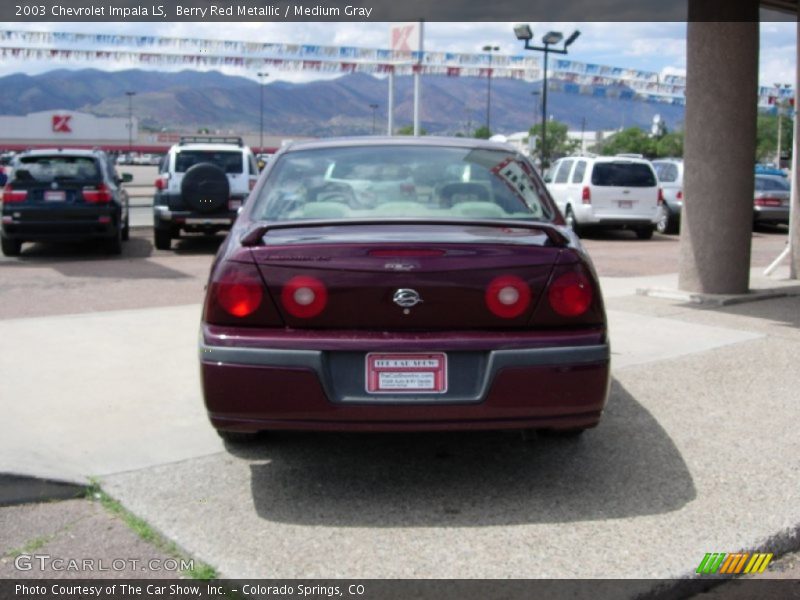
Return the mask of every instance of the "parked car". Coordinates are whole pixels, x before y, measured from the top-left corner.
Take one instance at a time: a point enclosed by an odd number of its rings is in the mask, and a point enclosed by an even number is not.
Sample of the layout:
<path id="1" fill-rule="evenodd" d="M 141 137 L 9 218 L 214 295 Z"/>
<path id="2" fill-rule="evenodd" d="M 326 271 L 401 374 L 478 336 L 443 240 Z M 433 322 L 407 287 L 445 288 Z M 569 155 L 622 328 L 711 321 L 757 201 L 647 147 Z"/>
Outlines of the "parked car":
<path id="1" fill-rule="evenodd" d="M 172 239 L 179 237 L 181 232 L 199 232 L 209 234 L 230 229 L 238 211 L 244 203 L 255 184 L 259 173 L 255 158 L 250 148 L 244 145 L 241 138 L 199 136 L 183 137 L 179 144 L 174 145 L 160 163 L 154 199 L 154 243 L 157 249 L 170 250 Z"/>
<path id="2" fill-rule="evenodd" d="M 774 166 L 770 165 L 757 164 L 755 167 L 755 173 L 758 175 L 768 175 L 781 177 L 786 178 L 788 174 L 783 170 Z"/>
<path id="3" fill-rule="evenodd" d="M 780 224 L 789 224 L 790 208 L 790 184 L 786 177 L 770 175 L 755 175 L 754 213 L 754 226 L 765 224 L 773 225 Z"/>
<path id="4" fill-rule="evenodd" d="M 579 238 L 569 231 L 529 160 L 505 144 L 462 138 L 387 138 L 377 137 L 300 142 L 285 146 L 273 159 L 219 250 L 210 274 L 201 323 L 200 361 L 204 399 L 211 422 L 223 438 L 240 442 L 262 430 L 417 431 L 464 429 L 535 429 L 574 435 L 598 424 L 606 402 L 609 382 L 609 350 L 606 318 L 597 277 Z"/>
<path id="5" fill-rule="evenodd" d="M 2 230 L 0 235 L 3 255 L 18 256 L 25 241 L 67 241 L 93 239 L 101 241 L 110 254 L 120 254 L 123 241 L 129 238 L 129 197 L 122 184 L 133 179 L 129 174 L 118 175 L 112 162 L 103 151 L 60 148 L 25 151 L 15 158 L 12 177 L 3 189 Z"/>
<path id="6" fill-rule="evenodd" d="M 659 216 L 656 226 L 658 232 L 664 234 L 678 233 L 684 198 L 683 186 L 684 170 L 683 160 L 679 158 L 669 158 L 651 161 L 661 186 L 664 201 L 660 208 Z"/>
<path id="7" fill-rule="evenodd" d="M 651 239 L 659 216 L 659 208 L 664 201 L 653 166 L 647 160 L 630 156 L 577 156 L 561 158 L 552 168 L 552 181 L 548 184 L 548 188 L 570 228 L 578 234 L 589 228 L 621 228 L 633 230 L 639 239 Z"/>

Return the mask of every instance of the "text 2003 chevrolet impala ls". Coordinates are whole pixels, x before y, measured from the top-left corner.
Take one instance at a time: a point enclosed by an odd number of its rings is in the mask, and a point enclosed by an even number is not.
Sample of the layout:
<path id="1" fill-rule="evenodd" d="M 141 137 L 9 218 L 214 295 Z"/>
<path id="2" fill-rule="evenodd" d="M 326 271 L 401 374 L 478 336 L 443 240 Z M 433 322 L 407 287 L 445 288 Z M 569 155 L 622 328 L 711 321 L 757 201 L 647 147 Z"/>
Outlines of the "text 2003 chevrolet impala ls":
<path id="1" fill-rule="evenodd" d="M 597 425 L 608 396 L 610 355 L 605 314 L 596 274 L 578 239 L 563 227 L 563 219 L 528 161 L 508 146 L 476 140 L 436 138 L 354 138 L 291 144 L 283 149 L 260 179 L 212 266 L 202 320 L 200 359 L 205 402 L 212 424 L 225 439 L 242 440 L 261 430 L 327 430 L 350 431 L 480 429 L 531 429 L 573 434 Z"/>

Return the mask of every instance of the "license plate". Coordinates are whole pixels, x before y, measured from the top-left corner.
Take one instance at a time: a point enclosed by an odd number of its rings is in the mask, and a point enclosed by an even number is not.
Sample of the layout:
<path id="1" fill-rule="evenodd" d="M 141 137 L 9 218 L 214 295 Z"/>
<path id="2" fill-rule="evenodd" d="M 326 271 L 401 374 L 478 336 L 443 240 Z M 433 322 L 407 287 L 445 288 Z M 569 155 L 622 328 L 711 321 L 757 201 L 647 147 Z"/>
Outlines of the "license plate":
<path id="1" fill-rule="evenodd" d="M 440 394 L 447 392 L 447 356 L 443 353 L 393 354 L 371 353 L 366 356 L 366 389 L 367 393 L 382 394 L 425 393 Z"/>
<path id="2" fill-rule="evenodd" d="M 632 208 L 633 202 L 634 201 L 628 200 L 621 200 L 619 201 L 618 202 L 619 208 Z"/>
<path id="3" fill-rule="evenodd" d="M 65 191 L 61 190 L 55 190 L 57 191 L 50 190 L 44 191 L 44 200 L 48 202 L 62 202 L 66 200 L 66 195 Z"/>

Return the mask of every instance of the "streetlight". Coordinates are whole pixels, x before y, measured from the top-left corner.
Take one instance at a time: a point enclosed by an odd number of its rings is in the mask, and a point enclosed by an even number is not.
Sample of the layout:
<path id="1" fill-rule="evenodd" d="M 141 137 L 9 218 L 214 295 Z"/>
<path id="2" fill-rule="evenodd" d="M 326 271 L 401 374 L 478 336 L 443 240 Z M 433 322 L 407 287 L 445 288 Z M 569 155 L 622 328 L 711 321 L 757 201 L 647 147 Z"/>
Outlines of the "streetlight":
<path id="1" fill-rule="evenodd" d="M 260 125 L 259 148 L 259 153 L 263 153 L 263 119 L 264 115 L 263 106 L 263 90 L 264 88 L 263 79 L 269 76 L 269 73 L 265 72 L 256 72 L 259 79 L 260 99 Z"/>
<path id="2" fill-rule="evenodd" d="M 376 111 L 379 105 L 375 103 L 370 103 L 369 106 L 372 110 L 372 135 L 375 135 L 376 131 Z"/>
<path id="3" fill-rule="evenodd" d="M 128 130 L 129 128 L 129 142 L 128 161 L 132 161 L 132 103 L 132 97 L 137 93 L 133 91 L 126 91 L 129 101 Z"/>
<path id="4" fill-rule="evenodd" d="M 544 70 L 542 94 L 542 129 L 540 154 L 541 158 L 541 168 L 545 169 L 548 165 L 546 144 L 547 108 L 547 79 L 548 53 L 567 54 L 567 48 L 580 36 L 580 31 L 576 30 L 564 41 L 562 48 L 554 48 L 550 47 L 561 42 L 563 36 L 562 32 L 550 31 L 542 37 L 543 46 L 539 47 L 530 45 L 534 35 L 529 25 L 519 24 L 514 26 L 514 33 L 517 39 L 525 42 L 524 49 L 529 50 L 540 51 L 544 52 Z"/>
<path id="5" fill-rule="evenodd" d="M 489 66 L 487 76 L 487 97 L 486 120 L 486 127 L 487 133 L 491 132 L 490 124 L 491 102 L 491 91 L 492 69 L 492 59 L 493 57 L 492 52 L 497 52 L 501 49 L 498 46 L 486 45 L 482 47 L 482 51 L 488 53 L 489 59 Z"/>

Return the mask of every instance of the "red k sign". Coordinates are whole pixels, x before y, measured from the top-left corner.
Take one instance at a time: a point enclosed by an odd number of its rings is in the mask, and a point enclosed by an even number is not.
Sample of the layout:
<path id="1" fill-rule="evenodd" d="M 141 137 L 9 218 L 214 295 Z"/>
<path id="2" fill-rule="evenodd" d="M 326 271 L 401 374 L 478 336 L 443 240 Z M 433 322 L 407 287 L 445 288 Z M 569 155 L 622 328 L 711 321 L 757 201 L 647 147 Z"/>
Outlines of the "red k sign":
<path id="1" fill-rule="evenodd" d="M 72 117 L 71 115 L 52 115 L 52 128 L 53 132 L 62 133 L 71 133 L 72 131 L 69 123 Z"/>

